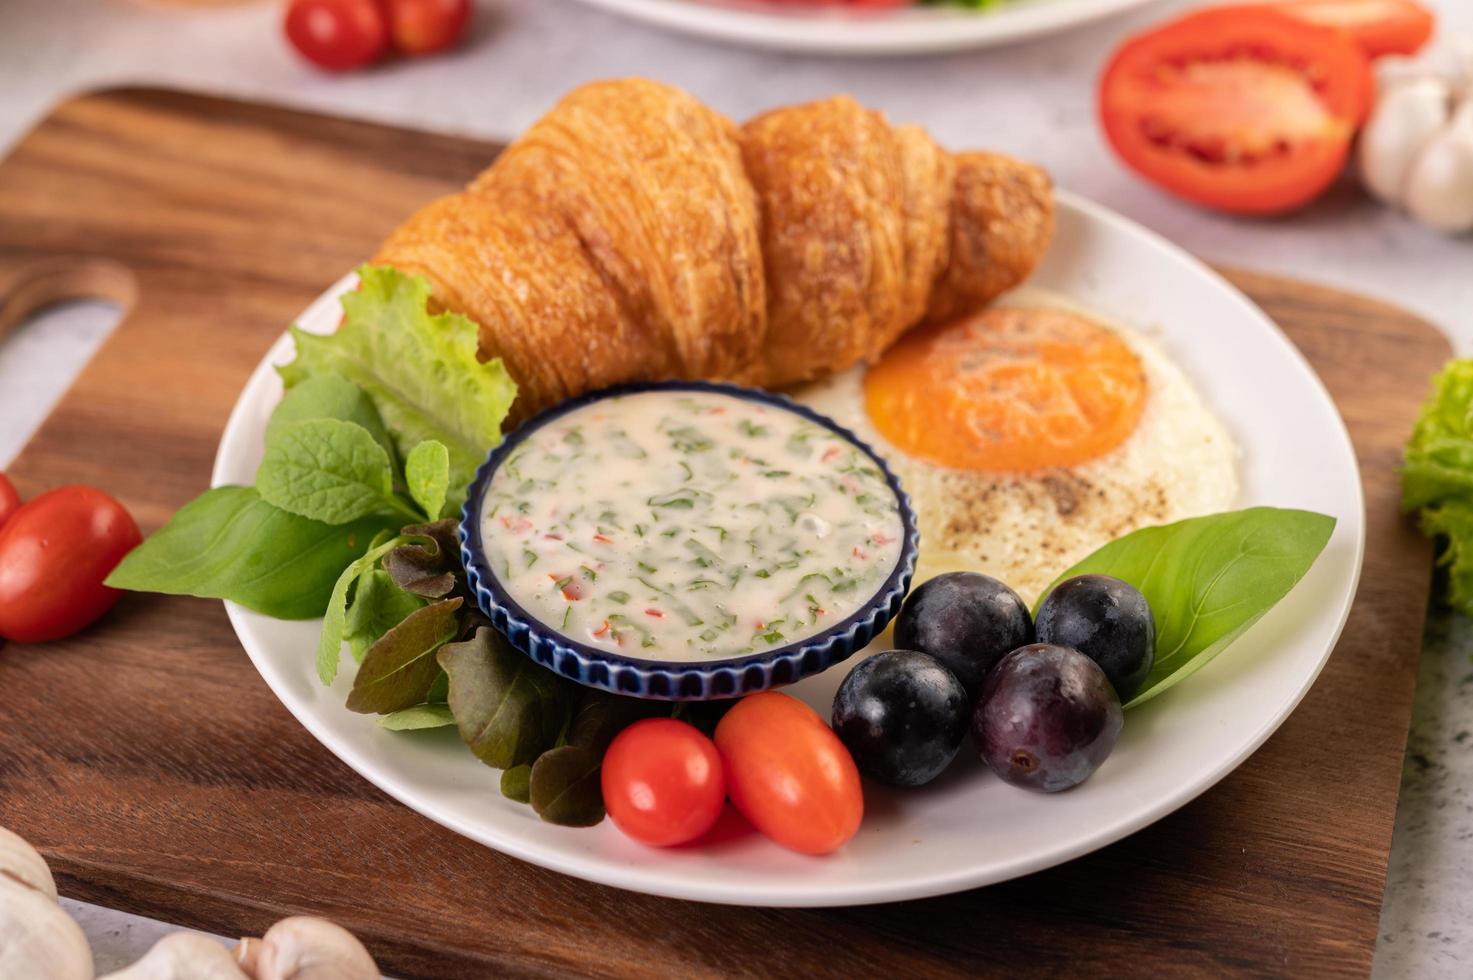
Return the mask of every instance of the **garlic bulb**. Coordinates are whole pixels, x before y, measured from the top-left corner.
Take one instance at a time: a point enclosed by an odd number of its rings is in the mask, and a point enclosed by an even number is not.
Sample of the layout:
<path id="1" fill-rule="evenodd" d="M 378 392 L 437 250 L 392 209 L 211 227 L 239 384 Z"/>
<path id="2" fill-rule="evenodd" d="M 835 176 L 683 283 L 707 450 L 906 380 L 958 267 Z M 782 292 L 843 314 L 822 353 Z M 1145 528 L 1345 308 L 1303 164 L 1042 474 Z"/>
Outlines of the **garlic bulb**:
<path id="1" fill-rule="evenodd" d="M 380 974 L 370 954 L 350 932 L 331 922 L 315 917 L 295 916 L 281 920 L 271 927 L 260 940 L 245 939 L 237 949 L 237 958 L 257 980 L 378 980 Z"/>
<path id="2" fill-rule="evenodd" d="M 88 943 L 80 928 L 57 903 L 57 893 L 50 871 L 38 853 L 20 837 L 0 828 L 0 977 L 33 980 L 93 980 L 94 966 Z"/>
<path id="3" fill-rule="evenodd" d="M 165 936 L 156 942 L 143 957 L 125 969 L 107 975 L 99 980 L 250 980 L 249 976 L 238 966 L 232 953 L 219 942 L 197 933 L 177 932 Z"/>
<path id="4" fill-rule="evenodd" d="M 1395 83 L 1379 99 L 1361 137 L 1361 176 L 1368 189 L 1383 201 L 1400 204 L 1414 164 L 1421 150 L 1446 125 L 1453 97 L 1452 88 L 1444 79 L 1434 76 L 1424 76 Z"/>
<path id="5" fill-rule="evenodd" d="M 1451 121 L 1427 141 L 1417 158 L 1413 170 L 1406 183 L 1402 203 L 1411 215 L 1428 226 L 1452 233 L 1473 230 L 1473 100 L 1465 100 L 1453 115 Z"/>
<path id="6" fill-rule="evenodd" d="M 1399 64 L 1386 82 L 1360 138 L 1360 172 L 1364 184 L 1376 197 L 1399 206 L 1425 225 L 1451 233 L 1473 230 L 1473 87 L 1468 82 L 1473 73 L 1473 61 L 1465 50 L 1462 64 L 1450 72 L 1418 71 Z"/>
<path id="7" fill-rule="evenodd" d="M 44 860 L 32 846 L 18 835 L 0 826 L 0 875 L 5 875 L 47 896 L 53 901 L 58 900 L 58 893 L 52 876 Z"/>

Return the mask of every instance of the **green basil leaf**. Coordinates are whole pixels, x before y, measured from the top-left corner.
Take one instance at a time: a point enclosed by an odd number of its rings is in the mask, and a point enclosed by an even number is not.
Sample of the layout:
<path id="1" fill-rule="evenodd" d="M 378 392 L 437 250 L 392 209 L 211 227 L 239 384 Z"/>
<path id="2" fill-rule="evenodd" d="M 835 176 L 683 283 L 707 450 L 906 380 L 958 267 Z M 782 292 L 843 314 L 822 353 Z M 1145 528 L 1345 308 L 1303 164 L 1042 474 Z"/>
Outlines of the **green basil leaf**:
<path id="1" fill-rule="evenodd" d="M 410 453 L 405 463 L 405 478 L 410 495 L 424 511 L 429 521 L 437 521 L 445 506 L 449 484 L 449 454 L 444 444 L 436 440 L 426 440 L 416 445 Z"/>
<path id="2" fill-rule="evenodd" d="M 544 752 L 532 766 L 529 781 L 529 800 L 534 810 L 543 820 L 563 826 L 584 827 L 596 825 L 604 819 L 605 811 L 601 790 L 601 753 L 576 745 L 569 744 Z"/>
<path id="3" fill-rule="evenodd" d="M 348 709 L 355 712 L 387 714 L 423 702 L 440 671 L 435 654 L 445 644 L 454 639 L 459 629 L 458 611 L 464 601 L 458 597 L 421 607 L 386 633 L 369 648 L 359 669 L 346 702 Z"/>
<path id="4" fill-rule="evenodd" d="M 356 424 L 335 419 L 313 419 L 281 425 L 266 446 L 265 454 L 256 474 L 256 488 L 264 500 L 286 511 L 331 524 L 342 524 L 375 513 L 400 513 L 414 520 L 418 516 L 393 495 L 393 471 L 389 456 L 367 430 Z"/>
<path id="5" fill-rule="evenodd" d="M 392 731 L 408 731 L 432 729 L 453 726 L 456 722 L 447 704 L 430 702 L 416 705 L 387 714 L 379 720 L 379 726 Z"/>
<path id="6" fill-rule="evenodd" d="M 462 738 L 476 756 L 492 767 L 503 769 L 531 762 L 555 743 L 565 723 L 571 702 L 570 683 L 518 652 L 495 629 L 481 628 L 468 640 L 443 646 L 437 658 L 449 676 L 449 702 Z"/>
<path id="7" fill-rule="evenodd" d="M 336 527 L 294 515 L 266 503 L 252 487 L 227 486 L 211 489 L 181 508 L 171 520 L 125 557 L 106 579 L 106 584 L 119 589 L 225 599 L 278 619 L 307 619 L 322 615 L 339 572 L 364 553 L 375 534 L 385 528 L 386 520 L 373 516 Z"/>
<path id="8" fill-rule="evenodd" d="M 361 662 L 370 646 L 390 630 L 426 604 L 423 600 L 396 587 L 386 571 L 371 566 L 359 576 L 346 615 L 344 636 L 356 660 Z"/>
<path id="9" fill-rule="evenodd" d="M 1061 575 L 1057 581 L 1080 574 L 1106 574 L 1122 579 L 1140 590 L 1150 605 L 1158 631 L 1155 664 L 1139 692 L 1126 707 L 1137 705 L 1159 694 L 1199 670 L 1274 606 L 1308 571 L 1329 540 L 1336 523 L 1333 517 L 1301 510 L 1258 507 L 1143 528 L 1110 542 Z"/>
<path id="10" fill-rule="evenodd" d="M 272 413 L 266 431 L 265 441 L 269 445 L 284 427 L 295 422 L 326 418 L 353 423 L 364 428 L 393 460 L 395 456 L 394 444 L 373 402 L 361 388 L 339 374 L 328 372 L 307 379 L 287 392 Z"/>
<path id="11" fill-rule="evenodd" d="M 346 611 L 349 589 L 366 569 L 372 568 L 378 559 L 398 545 L 403 539 L 399 537 L 394 537 L 370 550 L 343 569 L 332 589 L 323 616 L 323 624 L 316 657 L 316 665 L 319 678 L 325 684 L 331 684 L 336 676 L 340 660 L 346 622 Z"/>
<path id="12" fill-rule="evenodd" d="M 421 441 L 435 438 L 447 447 L 450 462 L 449 505 L 458 509 L 466 488 L 489 448 L 500 442 L 502 425 L 517 389 L 499 358 L 482 364 L 477 357 L 478 327 L 470 318 L 454 313 L 430 314 L 428 306 L 431 292 L 428 280 L 386 267 L 360 267 L 360 289 L 343 295 L 344 322 L 332 335 L 313 335 L 293 327 L 297 358 L 279 371 L 288 389 L 326 371 L 341 374 L 361 387 L 375 403 L 403 458 Z"/>

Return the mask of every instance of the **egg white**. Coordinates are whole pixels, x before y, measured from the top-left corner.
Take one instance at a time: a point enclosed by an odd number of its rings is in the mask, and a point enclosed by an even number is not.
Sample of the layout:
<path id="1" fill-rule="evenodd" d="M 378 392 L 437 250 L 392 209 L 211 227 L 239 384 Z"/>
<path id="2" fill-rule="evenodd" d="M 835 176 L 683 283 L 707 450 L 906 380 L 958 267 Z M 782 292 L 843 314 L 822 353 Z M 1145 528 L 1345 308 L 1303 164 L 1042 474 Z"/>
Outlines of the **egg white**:
<path id="1" fill-rule="evenodd" d="M 851 429 L 890 464 L 914 502 L 922 539 L 916 583 L 951 569 L 980 571 L 1008 583 L 1030 604 L 1055 577 L 1100 546 L 1132 530 L 1232 508 L 1238 496 L 1238 449 L 1224 425 L 1209 409 L 1187 376 L 1156 343 L 1136 331 L 1084 312 L 1088 318 L 1115 331 L 1139 357 L 1146 373 L 1147 401 L 1137 427 L 1115 450 L 1083 464 L 1015 475 L 956 469 L 906 454 L 883 437 L 867 415 L 863 388 L 864 366 L 788 392 L 792 396 Z M 1048 306 L 1082 313 L 1063 301 L 1035 290 L 1014 294 L 999 305 Z"/>

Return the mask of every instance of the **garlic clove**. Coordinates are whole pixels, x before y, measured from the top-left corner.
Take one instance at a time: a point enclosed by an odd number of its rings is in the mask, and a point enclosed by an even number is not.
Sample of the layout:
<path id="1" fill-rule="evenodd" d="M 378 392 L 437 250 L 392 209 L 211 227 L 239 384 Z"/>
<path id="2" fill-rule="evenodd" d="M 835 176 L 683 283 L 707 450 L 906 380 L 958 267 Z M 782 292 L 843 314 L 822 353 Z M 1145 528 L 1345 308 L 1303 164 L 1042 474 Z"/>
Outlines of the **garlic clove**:
<path id="1" fill-rule="evenodd" d="M 1362 133 L 1360 143 L 1360 172 L 1366 187 L 1378 198 L 1391 203 L 1403 203 L 1413 164 L 1425 146 L 1446 124 L 1451 111 L 1452 93 L 1450 85 L 1440 77 L 1424 76 L 1404 80 L 1392 86 L 1381 95 Z"/>
<path id="2" fill-rule="evenodd" d="M 94 966 L 88 941 L 80 928 L 57 903 L 55 898 L 14 878 L 0 875 L 0 977 L 30 980 L 93 980 Z"/>
<path id="3" fill-rule="evenodd" d="M 163 937 L 140 959 L 127 968 L 107 975 L 99 980 L 251 980 L 237 964 L 231 952 L 220 942 L 196 933 L 178 932 Z"/>
<path id="4" fill-rule="evenodd" d="M 241 970 L 253 979 L 259 977 L 259 959 L 262 943 L 262 939 L 251 937 L 244 937 L 238 943 L 234 950 L 234 957 Z"/>
<path id="5" fill-rule="evenodd" d="M 1409 213 L 1424 224 L 1451 233 L 1459 233 L 1473 230 L 1473 100 L 1463 102 L 1446 126 L 1428 141 L 1413 163 L 1403 195 L 1403 203 Z"/>
<path id="6" fill-rule="evenodd" d="M 379 980 L 380 974 L 372 957 L 352 934 L 338 925 L 321 918 L 298 916 L 280 920 L 265 933 L 256 956 L 256 980 Z"/>
<path id="7" fill-rule="evenodd" d="M 54 902 L 58 899 L 58 893 L 52 876 L 43 858 L 26 840 L 4 828 L 0 828 L 0 875 L 6 876 L 45 895 Z"/>

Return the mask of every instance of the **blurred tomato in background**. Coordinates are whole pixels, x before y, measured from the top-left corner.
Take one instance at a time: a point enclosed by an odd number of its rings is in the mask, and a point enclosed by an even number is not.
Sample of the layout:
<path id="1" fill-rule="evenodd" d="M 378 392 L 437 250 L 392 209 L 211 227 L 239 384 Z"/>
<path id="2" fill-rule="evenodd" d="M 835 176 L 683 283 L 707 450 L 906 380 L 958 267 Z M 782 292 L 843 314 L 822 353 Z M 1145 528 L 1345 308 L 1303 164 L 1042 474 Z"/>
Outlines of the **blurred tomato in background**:
<path id="1" fill-rule="evenodd" d="M 409 56 L 427 55 L 450 49 L 462 38 L 472 16 L 471 0 L 288 0 L 283 26 L 288 41 L 304 59 L 327 71 L 349 71 L 375 63 L 393 52 Z"/>

